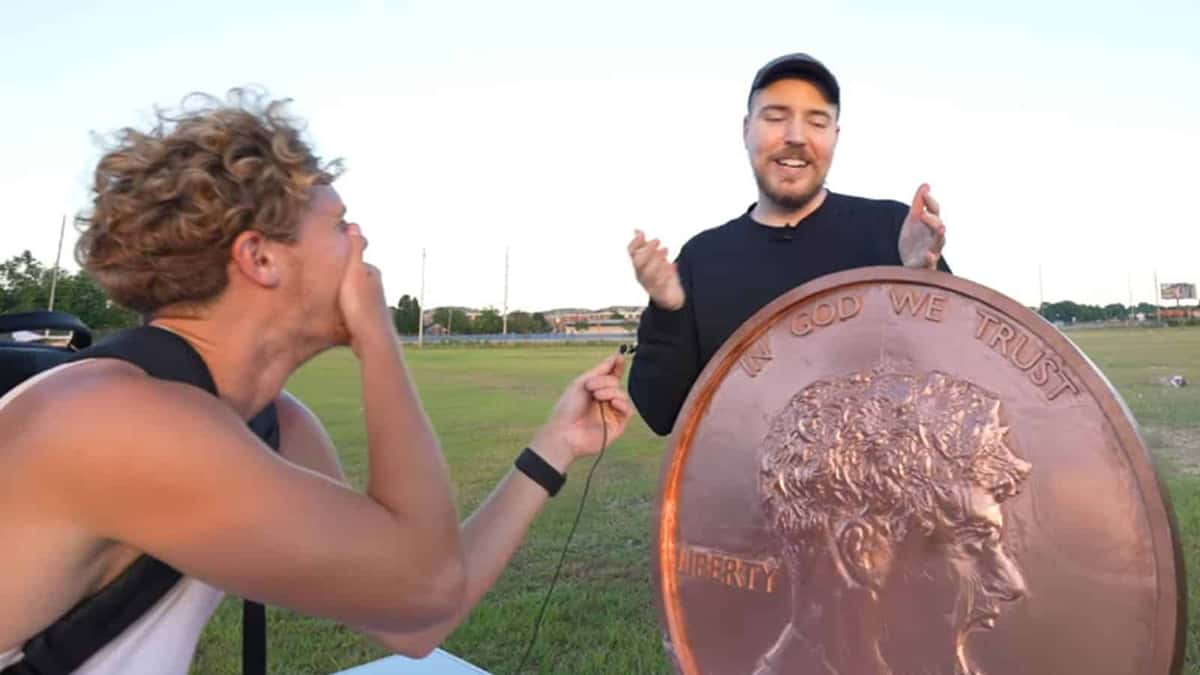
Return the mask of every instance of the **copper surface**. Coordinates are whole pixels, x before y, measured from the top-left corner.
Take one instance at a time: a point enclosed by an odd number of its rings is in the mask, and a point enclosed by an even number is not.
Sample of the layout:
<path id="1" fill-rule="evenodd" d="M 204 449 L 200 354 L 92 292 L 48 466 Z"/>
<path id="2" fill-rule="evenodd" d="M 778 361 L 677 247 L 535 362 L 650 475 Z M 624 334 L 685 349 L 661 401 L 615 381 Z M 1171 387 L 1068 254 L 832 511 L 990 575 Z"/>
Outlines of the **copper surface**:
<path id="1" fill-rule="evenodd" d="M 944 273 L 881 266 L 827 276 L 786 293 L 747 321 L 712 359 L 689 395 L 669 442 L 661 476 L 652 567 L 665 643 L 677 670 L 684 673 L 966 675 L 1164 675 L 1181 671 L 1186 589 L 1173 514 L 1131 415 L 1107 380 L 1065 336 L 1028 309 L 994 291 Z"/>

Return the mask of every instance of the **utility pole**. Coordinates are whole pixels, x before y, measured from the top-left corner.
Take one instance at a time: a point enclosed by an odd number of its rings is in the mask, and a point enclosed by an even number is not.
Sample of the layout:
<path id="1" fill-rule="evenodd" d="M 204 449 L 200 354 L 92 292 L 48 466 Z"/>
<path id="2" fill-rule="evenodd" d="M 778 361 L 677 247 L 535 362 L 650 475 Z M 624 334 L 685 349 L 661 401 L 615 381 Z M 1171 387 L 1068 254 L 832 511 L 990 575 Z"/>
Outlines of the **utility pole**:
<path id="1" fill-rule="evenodd" d="M 507 333 L 508 284 L 509 268 L 509 247 L 506 245 L 505 254 L 504 296 L 503 303 L 502 326 L 502 334 L 506 335 Z"/>
<path id="2" fill-rule="evenodd" d="M 1157 321 L 1161 322 L 1160 293 L 1160 288 L 1157 276 L 1157 272 L 1155 269 L 1153 274 L 1154 282 L 1154 294 L 1152 297 L 1155 301 L 1154 303 Z"/>
<path id="3" fill-rule="evenodd" d="M 60 227 L 60 235 L 54 268 L 52 274 L 52 281 L 49 299 L 48 310 L 53 311 L 56 290 L 56 286 L 59 270 L 65 225 L 66 216 L 64 213 Z"/>
<path id="4" fill-rule="evenodd" d="M 1127 272 L 1128 307 L 1126 314 L 1127 320 L 1131 319 L 1134 313 L 1134 306 L 1133 301 L 1131 273 Z"/>
<path id="5" fill-rule="evenodd" d="M 418 311 L 418 344 L 419 348 L 423 348 L 423 329 L 425 306 L 425 280 L 426 252 L 425 248 L 422 248 L 421 283 L 421 287 Z"/>

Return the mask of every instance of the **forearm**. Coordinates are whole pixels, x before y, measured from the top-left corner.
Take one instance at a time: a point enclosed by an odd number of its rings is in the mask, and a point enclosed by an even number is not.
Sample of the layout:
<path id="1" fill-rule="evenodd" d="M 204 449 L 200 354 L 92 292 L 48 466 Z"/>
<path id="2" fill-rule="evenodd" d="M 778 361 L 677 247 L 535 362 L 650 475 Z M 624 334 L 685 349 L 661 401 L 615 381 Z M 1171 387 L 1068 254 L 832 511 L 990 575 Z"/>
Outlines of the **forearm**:
<path id="1" fill-rule="evenodd" d="M 413 544 L 412 552 L 425 551 L 433 564 L 452 556 L 457 561 L 460 551 L 457 514 L 449 484 L 449 473 L 435 433 L 424 411 L 403 360 L 399 343 L 389 329 L 371 342 L 359 346 L 363 397 L 369 459 L 367 493 L 401 521 L 405 529 L 406 544 Z"/>
<path id="2" fill-rule="evenodd" d="M 655 433 L 661 436 L 670 432 L 697 375 L 697 346 L 689 312 L 686 308 L 671 312 L 651 306 L 644 313 L 638 333 L 638 348 L 631 366 L 628 385 L 629 394 L 642 418 Z"/>
<path id="3" fill-rule="evenodd" d="M 440 644 L 462 623 L 481 599 L 493 586 L 518 548 L 534 519 L 549 499 L 546 490 L 515 469 L 510 471 L 488 498 L 463 525 L 461 530 L 466 564 L 467 586 L 462 605 L 449 619 L 424 631 L 412 633 L 387 633 L 373 632 L 367 633 L 382 645 L 399 653 L 420 657 Z M 563 467 L 551 458 L 550 463 L 561 471 Z"/>

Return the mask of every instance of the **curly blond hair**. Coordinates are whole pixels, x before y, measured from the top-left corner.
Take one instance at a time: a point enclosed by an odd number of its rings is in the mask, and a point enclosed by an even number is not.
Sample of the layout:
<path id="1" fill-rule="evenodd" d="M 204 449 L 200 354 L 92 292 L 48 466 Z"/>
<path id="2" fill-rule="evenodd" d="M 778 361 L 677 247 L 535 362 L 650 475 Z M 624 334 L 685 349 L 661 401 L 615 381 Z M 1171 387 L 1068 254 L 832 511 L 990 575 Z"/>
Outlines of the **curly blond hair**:
<path id="1" fill-rule="evenodd" d="M 239 88 L 230 90 L 225 101 L 202 93 L 185 97 L 178 114 L 155 110 L 156 124 L 148 133 L 125 127 L 116 134 L 112 147 L 102 156 L 95 170 L 91 211 L 75 218 L 81 235 L 76 247 L 76 258 L 117 303 L 148 316 L 168 306 L 197 307 L 218 296 L 227 285 L 226 267 L 233 241 L 241 233 L 252 229 L 275 241 L 295 242 L 299 220 L 314 185 L 332 183 L 341 172 L 341 161 L 323 163 L 302 138 L 302 128 L 284 114 L 290 99 L 269 101 L 261 91 Z"/>

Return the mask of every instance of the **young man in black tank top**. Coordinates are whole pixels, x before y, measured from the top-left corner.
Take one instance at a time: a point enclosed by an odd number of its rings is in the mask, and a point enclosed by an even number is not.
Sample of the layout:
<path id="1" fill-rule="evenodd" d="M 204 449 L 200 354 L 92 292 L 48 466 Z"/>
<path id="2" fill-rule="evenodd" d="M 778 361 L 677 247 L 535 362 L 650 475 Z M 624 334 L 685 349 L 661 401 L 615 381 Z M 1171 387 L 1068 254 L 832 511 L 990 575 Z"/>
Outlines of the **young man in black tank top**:
<path id="1" fill-rule="evenodd" d="M 895 201 L 871 200 L 828 192 L 825 183 L 839 135 L 840 88 L 828 68 L 806 54 L 789 54 L 769 62 L 754 76 L 742 134 L 758 189 L 758 199 L 747 212 L 719 227 L 700 232 L 683 246 L 675 262 L 667 259 L 667 249 L 637 230 L 628 250 L 638 281 L 651 298 L 638 329 L 638 347 L 630 369 L 629 390 L 640 415 L 658 435 L 668 435 L 695 380 L 716 351 L 739 326 L 776 297 L 808 281 L 838 271 L 874 265 L 905 265 L 951 271 L 940 255 L 946 234 L 937 203 L 922 184 L 909 206 Z"/>
<path id="2" fill-rule="evenodd" d="M 0 659 L 15 659 L 25 641 L 114 579 L 143 552 L 221 591 L 340 622 L 364 632 L 398 652 L 418 657 L 432 650 L 465 616 L 498 576 L 573 459 L 600 452 L 605 419 L 609 444 L 621 436 L 634 409 L 618 383 L 624 366 L 619 356 L 606 359 L 571 383 L 518 462 L 474 515 L 460 525 L 441 448 L 407 370 L 377 269 L 362 260 L 367 241 L 332 186 L 338 167 L 316 158 L 277 102 L 265 106 L 245 92 L 186 112 L 149 133 L 125 131 L 96 168 L 92 211 L 80 221 L 79 260 L 117 302 L 153 318 L 151 324 L 180 338 L 202 359 L 218 394 L 154 377 L 125 361 L 103 358 L 62 366 L 14 391 L 0 407 L 0 540 L 5 542 L 5 574 L 0 577 Z M 312 357 L 336 345 L 349 345 L 359 362 L 370 465 L 366 495 L 349 488 L 328 435 L 312 412 L 282 389 L 289 376 Z M 277 454 L 247 428 L 246 421 L 273 402 L 278 412 L 280 447 Z M 165 673 L 144 653 L 138 671 Z M 122 672 L 129 664 L 114 663 L 106 672 Z M 164 645 L 162 652 L 195 647 Z"/>

